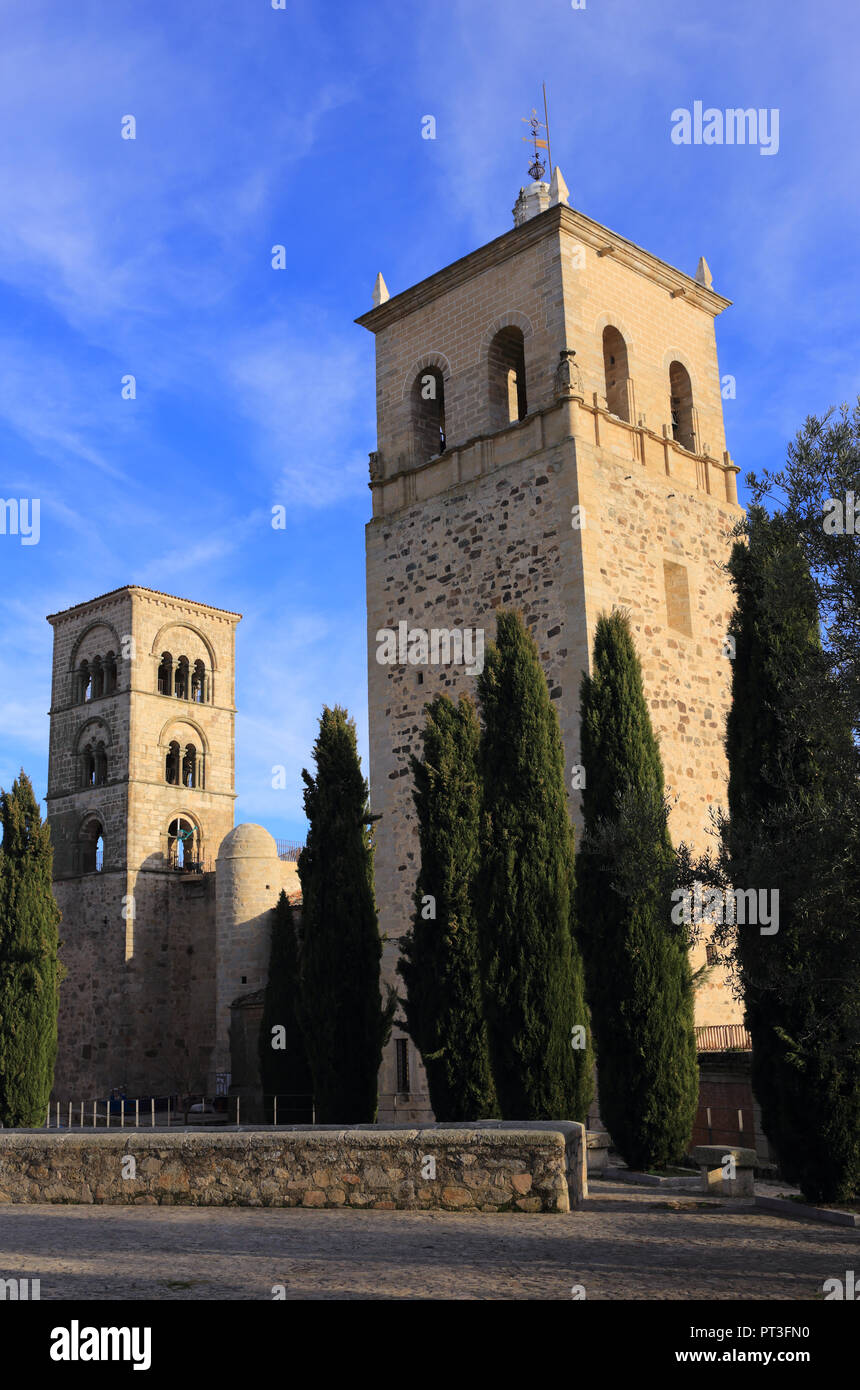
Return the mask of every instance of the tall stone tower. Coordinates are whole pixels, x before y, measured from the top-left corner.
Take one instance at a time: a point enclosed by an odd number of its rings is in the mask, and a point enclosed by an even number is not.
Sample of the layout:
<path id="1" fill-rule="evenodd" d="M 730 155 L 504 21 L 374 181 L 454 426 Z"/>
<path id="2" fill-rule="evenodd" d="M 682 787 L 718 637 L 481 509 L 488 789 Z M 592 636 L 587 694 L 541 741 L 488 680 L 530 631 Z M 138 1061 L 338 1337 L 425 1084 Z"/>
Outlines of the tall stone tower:
<path id="1" fill-rule="evenodd" d="M 131 585 L 50 616 L 54 639 L 47 812 L 54 846 L 54 891 L 63 913 L 61 958 L 69 971 L 61 990 L 56 1096 L 85 1099 L 124 1086 L 130 1095 L 186 1089 L 214 1089 L 217 956 L 214 860 L 234 818 L 234 648 L 238 614 Z"/>
<path id="2" fill-rule="evenodd" d="M 520 191 L 510 231 L 392 298 L 379 277 L 372 309 L 356 320 L 376 335 L 378 444 L 370 463 L 373 517 L 366 529 L 371 800 L 377 825 L 376 884 L 382 930 L 390 936 L 383 967 L 393 981 L 400 937 L 410 923 L 419 852 L 407 759 L 420 749 L 423 704 L 438 691 L 475 693 L 475 678 L 449 636 L 424 651 L 410 630 L 482 629 L 490 641 L 499 605 L 519 606 L 536 638 L 564 736 L 573 820 L 579 813 L 579 687 L 599 614 L 621 605 L 630 612 L 653 722 L 660 738 L 669 794 L 678 798 L 671 820 L 673 834 L 704 848 L 709 808 L 725 800 L 724 720 L 730 692 L 730 665 L 723 647 L 733 600 L 723 568 L 730 530 L 739 517 L 735 466 L 726 450 L 714 320 L 730 303 L 714 291 L 704 259 L 693 279 L 570 207 L 558 169 L 551 185 L 539 181 Z M 400 1092 L 403 1111 L 417 1115 L 426 1104 L 426 1084 L 408 1039 L 395 1038 L 383 1066 L 381 1093 Z M 736 1022 L 740 1015 L 722 979 L 712 979 L 697 995 L 697 1023 Z M 385 630 L 402 636 L 395 661 L 379 659 Z"/>

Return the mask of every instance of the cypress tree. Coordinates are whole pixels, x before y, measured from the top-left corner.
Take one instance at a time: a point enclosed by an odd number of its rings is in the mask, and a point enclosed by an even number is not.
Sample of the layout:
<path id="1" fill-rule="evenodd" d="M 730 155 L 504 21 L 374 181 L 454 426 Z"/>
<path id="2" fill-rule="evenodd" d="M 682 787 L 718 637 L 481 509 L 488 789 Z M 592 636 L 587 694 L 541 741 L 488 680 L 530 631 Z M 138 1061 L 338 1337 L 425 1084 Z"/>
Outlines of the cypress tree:
<path id="1" fill-rule="evenodd" d="M 631 1168 L 661 1167 L 683 1156 L 691 1134 L 697 1105 L 698 1084 L 693 991 L 687 944 L 682 928 L 672 921 L 671 896 L 673 853 L 668 831 L 662 762 L 644 698 L 640 666 L 626 615 L 617 612 L 599 617 L 595 634 L 592 673 L 581 682 L 581 752 L 585 773 L 583 804 L 585 840 L 577 862 L 578 899 L 587 993 L 594 1026 L 601 1115 L 619 1152 Z"/>
<path id="2" fill-rule="evenodd" d="M 837 677 L 821 644 L 815 583 L 792 525 L 752 507 L 745 528 L 748 543 L 735 545 L 729 567 L 738 600 L 729 631 L 735 645 L 726 745 L 730 768 L 728 824 L 724 826 L 725 859 L 729 882 L 778 896 L 778 931 L 762 933 L 755 923 L 736 926 L 734 958 L 740 974 L 753 1050 L 753 1088 L 761 1106 L 764 1130 L 775 1148 L 784 1177 L 799 1184 L 808 1200 L 848 1201 L 860 1192 L 860 894 L 857 878 L 860 847 L 857 751 L 851 735 L 852 688 Z"/>
<path id="3" fill-rule="evenodd" d="M 423 1057 L 433 1112 L 439 1121 L 466 1121 L 489 1117 L 499 1112 L 490 1067 L 486 1025 L 484 1018 L 474 900 L 479 853 L 481 791 L 478 761 L 480 730 L 473 703 L 464 695 L 457 706 L 441 694 L 426 707 L 422 760 L 411 758 L 415 788 L 413 794 L 418 820 L 421 865 L 415 892 L 415 911 L 411 930 L 402 940 L 398 970 L 408 988 L 404 1008 L 408 1030 Z"/>
<path id="4" fill-rule="evenodd" d="M 503 1118 L 524 1120 L 571 1118 L 584 1122 L 593 1092 L 593 1064 L 580 958 L 572 929 L 574 874 L 573 832 L 566 802 L 563 750 L 559 725 L 535 644 L 518 612 L 509 610 L 498 613 L 496 642 L 489 644 L 479 686 L 483 720 L 481 766 L 484 795 L 477 905 L 487 1023 L 493 1074 Z"/>
<path id="5" fill-rule="evenodd" d="M 278 1117 L 281 1122 L 303 1123 L 311 1121 L 313 1084 L 298 1016 L 299 984 L 299 957 L 292 905 L 283 889 L 273 910 L 269 966 L 259 1038 L 260 1074 L 267 1122 L 271 1124 L 274 1112 L 273 1096 L 278 1096 Z"/>
<path id="6" fill-rule="evenodd" d="M 316 777 L 303 770 L 305 810 L 310 824 L 306 845 L 299 857 L 298 868 L 303 894 L 302 973 L 300 1016 L 312 1077 L 318 1122 L 346 1124 L 375 1121 L 378 1101 L 378 1073 L 383 1048 L 390 1034 L 397 996 L 389 986 L 385 1006 L 380 999 L 380 964 L 382 951 L 373 886 L 373 859 L 367 786 L 361 774 L 354 723 L 343 708 L 324 708 L 314 749 Z"/>
<path id="7" fill-rule="evenodd" d="M 62 967 L 58 960 L 58 926 L 61 916 L 52 892 L 52 850 L 48 825 L 43 824 L 30 780 L 23 771 L 9 792 L 0 792 L 0 822 L 4 836 L 0 848 L 0 1123 L 7 1127 L 33 1127 L 43 1125 L 52 1087 L 57 1050 L 57 1018 Z"/>
<path id="8" fill-rule="evenodd" d="M 860 526 L 860 397 L 849 407 L 848 402 L 819 416 L 808 416 L 794 440 L 788 446 L 786 463 L 776 470 L 764 469 L 760 477 L 751 472 L 746 479 L 755 506 L 770 505 L 801 548 L 815 592 L 824 640 L 824 661 L 845 700 L 855 737 L 860 736 L 860 548 L 857 537 Z"/>

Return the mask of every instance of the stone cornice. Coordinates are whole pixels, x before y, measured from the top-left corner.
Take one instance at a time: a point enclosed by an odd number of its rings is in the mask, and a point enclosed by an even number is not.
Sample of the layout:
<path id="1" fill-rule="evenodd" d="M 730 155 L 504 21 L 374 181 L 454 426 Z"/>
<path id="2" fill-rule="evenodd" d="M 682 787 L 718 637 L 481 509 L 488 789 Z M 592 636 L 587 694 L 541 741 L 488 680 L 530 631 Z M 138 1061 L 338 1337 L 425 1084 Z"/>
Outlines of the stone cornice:
<path id="1" fill-rule="evenodd" d="M 732 301 L 720 295 L 646 250 L 573 209 L 562 206 L 561 228 L 579 237 L 584 243 L 627 266 L 670 291 L 675 298 L 681 295 L 715 317 L 731 305 Z"/>
<path id="2" fill-rule="evenodd" d="M 714 316 L 730 306 L 730 301 L 638 246 L 570 207 L 557 205 L 516 227 L 355 319 L 356 323 L 376 333 L 440 296 L 561 230 L 577 236 L 582 242 L 628 266 L 635 271 Z"/>
<path id="3" fill-rule="evenodd" d="M 112 608 L 120 595 L 145 599 L 161 607 L 176 607 L 185 611 L 192 610 L 209 616 L 221 621 L 232 620 L 234 626 L 241 620 L 242 614 L 157 591 L 142 586 L 128 585 L 119 588 L 54 614 L 48 615 L 46 619 L 53 626 L 56 622 L 66 621 L 83 614 L 100 611 L 106 608 Z"/>
<path id="4" fill-rule="evenodd" d="M 521 463 L 569 440 L 577 442 L 579 434 L 560 435 L 548 446 L 544 431 L 545 421 L 558 414 L 565 407 L 566 401 L 555 401 L 550 405 L 535 409 L 521 421 L 513 422 L 506 430 L 477 435 L 412 468 L 402 468 L 387 476 L 371 480 L 368 485 L 372 493 L 383 491 L 406 477 L 440 469 L 454 457 L 484 446 L 490 448 L 478 472 L 445 484 L 428 496 L 401 501 L 374 515 L 366 525 L 382 524 L 417 504 L 423 505 L 477 479 L 510 467 L 514 459 L 495 462 L 495 442 L 504 435 L 525 430 L 537 421 L 541 426 L 540 436 L 531 446 L 521 449 L 515 461 Z M 587 415 L 598 417 L 640 440 L 649 439 L 664 451 L 666 458 L 676 456 L 700 463 L 719 473 L 738 475 L 740 471 L 726 452 L 721 460 L 709 454 L 691 452 L 676 442 L 645 426 L 622 421 L 606 409 L 585 402 L 582 397 L 573 397 L 578 409 Z M 677 487 L 689 495 L 703 498 L 714 505 L 740 514 L 743 510 L 737 502 L 719 497 L 702 487 L 694 487 L 680 474 L 669 469 L 665 472 L 646 468 L 641 476 Z M 622 461 L 613 457 L 611 461 L 621 466 Z M 590 439 L 582 437 L 581 442 L 588 444 Z M 644 459 L 641 445 L 638 453 Z M 633 462 L 632 457 L 624 466 Z"/>
<path id="5" fill-rule="evenodd" d="M 606 409 L 591 405 L 579 398 L 578 403 L 583 410 L 592 414 L 596 414 L 632 433 L 646 435 L 662 446 L 666 446 L 674 452 L 687 457 L 700 460 L 723 471 L 739 474 L 739 465 L 725 463 L 710 455 L 698 454 L 684 448 L 673 439 L 667 440 L 647 426 L 637 425 L 621 420 Z M 417 474 L 434 468 L 454 454 L 465 451 L 480 443 L 494 439 L 507 431 L 502 430 L 474 435 L 458 444 L 453 444 L 442 454 L 436 455 L 418 465 L 402 468 L 383 478 L 371 479 L 367 485 L 371 491 L 378 490 L 408 474 Z M 509 429 L 519 429 L 539 416 L 545 416 L 558 411 L 562 403 L 554 402 L 548 406 L 536 408 L 521 420 L 513 422 Z M 521 460 L 540 453 L 547 447 L 541 443 L 521 456 Z M 508 466 L 508 461 L 497 466 L 503 468 Z M 673 481 L 678 482 L 677 476 L 669 474 Z"/>
<path id="6" fill-rule="evenodd" d="M 178 787 L 160 780 L 146 777 L 130 777 L 126 775 L 121 777 L 112 779 L 95 787 L 72 788 L 66 791 L 47 793 L 43 799 L 47 802 L 64 800 L 84 796 L 89 792 L 102 793 L 106 788 L 122 786 L 151 786 L 180 795 L 186 792 L 194 798 L 203 798 L 210 797 L 235 800 L 239 798 L 236 791 L 215 791 L 208 788 L 187 788 Z M 190 804 L 182 808 L 192 812 L 199 804 L 195 799 Z M 86 806 L 79 809 L 85 811 L 91 809 Z M 96 803 L 92 809 L 99 810 Z"/>
<path id="7" fill-rule="evenodd" d="M 223 705 L 207 701 L 200 703 L 187 700 L 180 703 L 177 697 L 163 694 L 144 687 L 127 686 L 118 688 L 102 696 L 96 696 L 84 703 L 73 701 L 63 705 L 52 705 L 48 712 L 49 716 L 76 710 L 84 711 L 106 702 L 130 695 L 149 696 L 161 700 L 177 700 L 177 710 L 192 710 L 196 712 L 212 710 L 233 715 L 237 714 L 237 707 L 233 705 Z M 105 715 L 94 715 L 91 717 L 104 719 Z"/>

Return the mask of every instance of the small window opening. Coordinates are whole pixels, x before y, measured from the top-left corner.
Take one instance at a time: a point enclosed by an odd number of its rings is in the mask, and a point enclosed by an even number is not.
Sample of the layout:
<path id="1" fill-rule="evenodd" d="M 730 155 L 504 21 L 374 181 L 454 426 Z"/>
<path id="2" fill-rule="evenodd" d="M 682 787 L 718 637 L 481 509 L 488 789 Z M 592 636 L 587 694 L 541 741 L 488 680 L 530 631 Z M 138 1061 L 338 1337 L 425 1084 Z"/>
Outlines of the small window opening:
<path id="1" fill-rule="evenodd" d="M 188 788 L 193 788 L 197 786 L 197 752 L 195 746 L 190 743 L 186 746 L 182 762 L 182 785 Z"/>
<path id="2" fill-rule="evenodd" d="M 165 651 L 162 656 L 158 671 L 158 693 L 169 696 L 172 692 L 172 655 Z"/>
<path id="3" fill-rule="evenodd" d="M 417 466 L 444 452 L 446 447 L 444 382 L 441 371 L 433 366 L 420 371 L 413 384 L 411 404 L 414 462 Z"/>
<path id="4" fill-rule="evenodd" d="M 206 689 L 205 668 L 202 660 L 195 661 L 191 681 L 191 700 L 198 703 L 204 703 L 206 699 Z"/>
<path id="5" fill-rule="evenodd" d="M 175 675 L 175 697 L 183 699 L 188 699 L 189 695 L 189 665 L 187 657 L 181 656 L 178 662 Z"/>
<path id="6" fill-rule="evenodd" d="M 178 785 L 180 778 L 180 744 L 176 741 L 172 741 L 168 747 L 165 763 L 165 779 L 169 784 Z"/>
<path id="7" fill-rule="evenodd" d="M 625 341 L 618 329 L 608 325 L 603 332 L 603 343 L 605 386 L 605 394 L 608 412 L 629 423 L 630 417 L 628 382 L 629 378 L 627 349 Z"/>
<path id="8" fill-rule="evenodd" d="M 396 1062 L 397 1090 L 402 1095 L 410 1092 L 410 1086 L 408 1050 L 408 1040 L 404 1038 L 395 1040 Z"/>
<path id="9" fill-rule="evenodd" d="M 490 430 L 502 429 L 519 420 L 524 419 L 528 410 L 527 399 L 524 343 L 523 332 L 514 326 L 499 331 L 492 340 L 488 354 L 488 397 Z"/>
<path id="10" fill-rule="evenodd" d="M 81 830 L 79 838 L 79 864 L 81 873 L 88 873 L 101 872 L 104 865 L 104 834 L 102 825 L 98 820 L 94 819 L 85 823 Z"/>
<path id="11" fill-rule="evenodd" d="M 199 833 L 194 823 L 183 817 L 177 817 L 168 826 L 168 861 L 171 867 L 178 870 L 190 871 L 201 868 Z"/>
<path id="12" fill-rule="evenodd" d="M 115 653 L 110 650 L 105 657 L 104 666 L 104 693 L 107 694 L 113 693 L 117 687 L 117 665 Z"/>
<path id="13" fill-rule="evenodd" d="M 684 448 L 692 452 L 696 452 L 696 447 L 691 379 L 687 370 L 680 362 L 675 361 L 670 364 L 670 397 L 672 432 L 674 440 Z"/>

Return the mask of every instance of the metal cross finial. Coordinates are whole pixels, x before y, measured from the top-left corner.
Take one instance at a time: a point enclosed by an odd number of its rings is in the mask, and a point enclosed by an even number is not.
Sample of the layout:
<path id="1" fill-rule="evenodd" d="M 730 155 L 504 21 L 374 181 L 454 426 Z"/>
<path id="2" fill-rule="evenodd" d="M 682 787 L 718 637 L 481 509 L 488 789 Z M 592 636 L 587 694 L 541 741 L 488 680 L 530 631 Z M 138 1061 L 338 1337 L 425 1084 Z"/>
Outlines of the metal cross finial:
<path id="1" fill-rule="evenodd" d="M 544 82 L 543 89 L 545 120 L 544 124 L 539 121 L 534 107 L 529 118 L 522 118 L 523 122 L 530 126 L 530 136 L 522 137 L 524 141 L 532 143 L 534 147 L 534 155 L 533 160 L 528 169 L 533 181 L 540 181 L 546 171 L 546 166 L 538 151 L 546 148 L 550 169 L 552 175 L 552 164 L 551 160 L 546 92 Z M 539 134 L 539 129 L 544 129 L 546 133 L 546 139 L 540 139 Z"/>
<path id="2" fill-rule="evenodd" d="M 540 139 L 538 134 L 541 124 L 538 120 L 536 111 L 533 107 L 530 118 L 522 118 L 524 122 L 529 124 L 531 132 L 528 137 L 522 137 L 524 141 L 531 141 L 534 146 L 534 159 L 527 170 L 534 182 L 540 180 L 545 172 L 545 165 L 538 154 L 539 148 L 546 148 L 547 142 Z"/>

